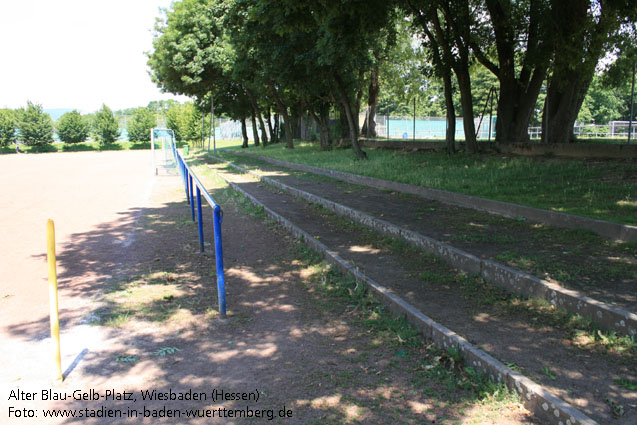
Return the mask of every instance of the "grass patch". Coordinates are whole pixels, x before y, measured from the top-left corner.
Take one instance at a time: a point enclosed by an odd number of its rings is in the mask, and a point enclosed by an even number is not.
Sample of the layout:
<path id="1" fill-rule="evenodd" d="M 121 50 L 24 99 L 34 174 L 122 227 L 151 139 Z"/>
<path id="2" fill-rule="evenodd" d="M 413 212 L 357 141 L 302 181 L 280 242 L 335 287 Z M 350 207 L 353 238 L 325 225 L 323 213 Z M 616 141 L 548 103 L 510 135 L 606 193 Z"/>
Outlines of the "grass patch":
<path id="1" fill-rule="evenodd" d="M 424 252 L 403 240 L 382 235 L 367 227 L 335 214 L 321 206 L 315 206 L 325 222 L 343 229 L 366 235 L 365 239 L 372 248 L 389 251 L 415 266 L 419 278 L 435 286 L 450 289 L 455 285 L 459 286 L 462 298 L 471 301 L 476 307 L 494 309 L 494 314 L 500 314 L 525 317 L 528 322 L 535 326 L 551 326 L 563 329 L 565 333 L 565 339 L 572 341 L 575 346 L 587 350 L 594 350 L 616 355 L 623 361 L 634 361 L 637 357 L 637 344 L 634 337 L 618 335 L 614 332 L 601 330 L 590 320 L 556 307 L 545 300 L 537 298 L 527 298 L 513 294 L 488 282 L 479 275 L 470 275 L 447 266 L 437 255 Z M 520 268 L 535 270 L 539 274 L 546 267 L 555 267 L 555 273 L 564 281 L 572 280 L 570 273 L 576 274 L 577 268 L 584 266 L 559 264 L 552 266 L 551 260 L 540 255 L 528 256 L 520 256 L 511 250 L 497 257 Z M 625 250 L 632 251 L 635 247 L 634 243 L 623 244 Z M 572 236 L 581 233 L 576 230 Z"/>
<path id="2" fill-rule="evenodd" d="M 510 391 L 503 385 L 495 382 L 488 377 L 465 365 L 459 350 L 453 349 L 442 351 L 424 339 L 420 331 L 409 324 L 403 316 L 395 316 L 384 307 L 368 290 L 365 284 L 342 274 L 324 261 L 321 255 L 299 241 L 294 247 L 294 256 L 303 263 L 309 272 L 309 280 L 310 290 L 315 293 L 318 303 L 323 307 L 329 305 L 334 306 L 334 300 L 345 306 L 346 314 L 350 320 L 364 327 L 372 337 L 374 346 L 394 347 L 394 367 L 407 367 L 404 365 L 398 366 L 398 361 L 406 361 L 413 362 L 414 376 L 411 383 L 417 387 L 426 385 L 426 381 L 432 379 L 445 385 L 449 392 L 462 391 L 466 401 L 491 406 L 501 403 L 510 403 L 519 404 L 521 401 L 516 393 Z"/>
<path id="3" fill-rule="evenodd" d="M 637 391 L 637 381 L 631 380 L 627 378 L 621 378 L 613 381 L 615 382 L 615 383 L 623 388 L 624 388 L 630 391 Z"/>
<path id="4" fill-rule="evenodd" d="M 133 320 L 153 322 L 165 322 L 175 317 L 182 309 L 197 310 L 192 308 L 195 301 L 180 282 L 181 278 L 177 273 L 162 271 L 135 277 L 127 281 L 113 283 L 104 296 L 104 305 L 94 312 L 95 318 L 92 323 L 105 326 L 120 327 Z"/>
<path id="5" fill-rule="evenodd" d="M 564 254 L 563 258 L 557 259 L 553 256 L 545 253 L 536 253 L 522 252 L 514 248 L 506 250 L 495 256 L 495 259 L 511 267 L 531 273 L 542 278 L 551 279 L 574 286 L 575 288 L 582 289 L 593 286 L 598 282 L 605 282 L 611 280 L 632 280 L 637 279 L 637 269 L 630 257 L 635 254 L 629 252 L 632 248 L 623 246 L 609 241 L 604 241 L 604 243 L 598 250 L 603 249 L 607 256 L 612 257 L 598 262 L 576 261 L 587 257 L 587 249 L 594 249 L 595 245 L 585 246 L 581 248 L 569 246 Z"/>
<path id="6" fill-rule="evenodd" d="M 249 152 L 288 161 L 343 171 L 389 180 L 457 192 L 556 211 L 630 224 L 637 224 L 637 208 L 634 203 L 637 192 L 635 166 L 629 162 L 608 162 L 518 157 L 504 157 L 496 155 L 448 155 L 444 153 L 400 152 L 381 150 L 368 150 L 368 161 L 357 160 L 349 150 L 320 151 L 317 145 L 309 143 L 297 143 L 294 150 L 286 150 L 279 144 Z M 223 156 L 231 155 L 233 146 L 219 152 Z"/>

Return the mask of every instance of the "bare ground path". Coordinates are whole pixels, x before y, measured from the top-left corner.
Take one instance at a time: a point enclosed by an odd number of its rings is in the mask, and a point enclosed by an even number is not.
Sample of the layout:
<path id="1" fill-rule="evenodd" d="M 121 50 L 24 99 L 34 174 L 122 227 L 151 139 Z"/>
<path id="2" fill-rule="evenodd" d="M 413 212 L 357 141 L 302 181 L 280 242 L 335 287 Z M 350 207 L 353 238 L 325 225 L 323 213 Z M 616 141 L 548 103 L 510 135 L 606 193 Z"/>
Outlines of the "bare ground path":
<path id="1" fill-rule="evenodd" d="M 563 325 L 526 311 L 527 307 L 510 309 L 497 306 L 500 295 L 489 293 L 487 288 L 454 276 L 454 271 L 430 256 L 421 256 L 408 250 L 400 253 L 392 252 L 387 243 L 366 233 L 363 229 L 336 217 L 326 210 L 312 206 L 276 189 L 255 182 L 254 178 L 239 174 L 223 165 L 212 165 L 267 206 L 290 220 L 315 237 L 376 281 L 388 286 L 433 319 L 459 333 L 500 360 L 517 368 L 526 375 L 548 387 L 556 394 L 601 423 L 632 424 L 637 416 L 637 392 L 622 387 L 616 382 L 622 378 L 634 382 L 637 378 L 634 357 L 586 349 L 574 342 L 570 333 Z M 407 217 L 411 224 L 419 222 L 417 214 L 425 215 L 430 205 L 425 202 L 419 213 L 414 212 L 418 205 L 409 205 L 410 199 L 387 193 L 338 183 L 322 178 L 309 178 L 290 171 L 259 164 L 261 168 L 285 183 L 322 196 L 378 214 L 387 220 Z M 519 235 L 522 231 L 517 227 L 510 229 L 497 218 L 492 234 L 511 238 L 517 243 L 523 243 L 525 237 Z M 433 222 L 441 229 L 447 227 L 446 236 L 450 239 L 454 234 L 467 234 L 466 227 L 459 233 L 452 212 L 447 211 L 451 222 L 448 226 L 444 216 L 424 222 Z M 614 419 L 610 406 L 614 403 L 624 406 L 624 415 Z M 481 217 L 473 217 L 468 220 L 480 228 Z M 563 262 L 579 261 L 564 257 Z M 412 204 L 423 204 L 422 200 L 412 202 Z"/>
<path id="2" fill-rule="evenodd" d="M 300 423 L 305 424 L 472 423 L 517 424 L 534 422 L 516 403 L 477 405 L 471 392 L 423 375 L 427 349 L 403 346 L 391 332 L 374 332 L 347 304 L 315 291 L 311 269 L 296 257 L 297 243 L 286 233 L 238 208 L 231 197 L 225 203 L 224 242 L 230 318 L 226 323 L 215 320 L 214 257 L 197 254 L 196 231 L 185 203 L 179 177 L 156 177 L 152 193 L 148 187 L 147 153 L 124 152 L 120 153 L 13 157 L 2 164 L 9 180 L 23 184 L 3 188 L 3 199 L 12 199 L 0 209 L 4 217 L 24 216 L 30 220 L 3 225 L 1 330 L 0 423 L 74 423 L 91 424 L 160 423 L 171 424 Z M 55 218 L 58 230 L 58 270 L 60 275 L 63 367 L 69 373 L 64 383 L 54 386 L 47 380 L 50 364 L 46 291 L 36 292 L 45 287 L 44 233 L 24 229 L 50 217 Z M 212 412 L 219 408 L 245 409 L 246 405 L 267 415 L 270 408 L 276 417 L 285 404 L 293 419 L 178 418 L 165 416 L 193 408 Z M 141 389 L 169 393 L 204 392 L 208 397 L 207 401 L 141 400 Z M 259 401 L 211 401 L 210 396 L 213 389 L 260 394 Z M 45 408 L 73 409 L 91 417 L 44 419 Z M 9 407 L 34 410 L 35 418 L 8 418 Z M 35 392 L 34 400 L 11 400 L 11 391 Z M 43 389 L 66 395 L 68 400 L 43 400 Z M 136 401 L 104 397 L 113 390 L 123 397 L 129 392 Z M 142 418 L 145 410 L 165 417 Z M 138 412 L 139 418 L 116 417 L 134 411 Z M 56 177 L 42 178 L 41 170 L 49 170 Z M 75 173 L 84 166 L 84 178 Z M 90 187 L 94 196 L 85 195 Z"/>

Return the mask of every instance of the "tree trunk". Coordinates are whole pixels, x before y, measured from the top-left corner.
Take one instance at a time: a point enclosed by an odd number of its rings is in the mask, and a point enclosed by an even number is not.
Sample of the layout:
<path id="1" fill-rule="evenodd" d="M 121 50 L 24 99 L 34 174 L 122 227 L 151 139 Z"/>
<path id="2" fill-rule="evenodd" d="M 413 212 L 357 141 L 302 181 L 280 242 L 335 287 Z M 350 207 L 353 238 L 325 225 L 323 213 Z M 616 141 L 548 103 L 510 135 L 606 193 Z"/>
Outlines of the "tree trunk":
<path id="1" fill-rule="evenodd" d="M 446 117 L 447 125 L 445 137 L 447 153 L 451 154 L 456 153 L 455 135 L 456 133 L 456 115 L 453 97 L 452 70 L 450 66 L 445 66 L 440 50 L 439 45 L 434 36 L 425 25 L 424 30 L 430 42 L 433 52 L 433 61 L 438 74 L 442 77 L 446 109 Z"/>
<path id="2" fill-rule="evenodd" d="M 291 108 L 292 112 L 291 116 L 292 126 L 294 131 L 293 138 L 301 140 L 302 136 L 301 132 L 302 128 L 301 124 L 303 113 L 302 108 L 295 104 L 295 107 Z"/>
<path id="3" fill-rule="evenodd" d="M 596 65 L 612 32 L 619 27 L 620 21 L 616 15 L 616 10 L 611 2 L 601 2 L 601 12 L 595 23 L 591 22 L 588 2 L 562 0 L 552 4 L 555 38 L 555 59 L 553 65 L 553 73 L 549 81 L 544 111 L 542 141 L 549 144 L 571 142 L 575 140 L 573 129 L 578 114 L 594 75 Z"/>
<path id="4" fill-rule="evenodd" d="M 274 115 L 274 130 L 277 141 L 281 140 L 280 139 L 281 134 L 280 127 L 279 119 L 279 115 L 280 114 L 276 113 Z"/>
<path id="5" fill-rule="evenodd" d="M 257 114 L 260 126 L 261 134 L 262 144 L 264 148 L 267 146 L 268 142 L 268 138 L 265 125 L 261 114 L 259 113 Z"/>
<path id="6" fill-rule="evenodd" d="M 246 119 L 245 117 L 241 117 L 240 121 L 241 121 L 242 138 L 243 138 L 242 148 L 247 148 L 249 147 L 248 142 L 247 128 L 246 123 Z"/>
<path id="7" fill-rule="evenodd" d="M 453 101 L 453 89 L 450 69 L 447 69 L 442 71 L 443 76 L 444 90 L 446 109 L 446 118 L 447 122 L 446 137 L 446 149 L 449 154 L 452 154 L 456 152 L 455 140 L 456 128 L 456 118 L 455 107 Z"/>
<path id="8" fill-rule="evenodd" d="M 330 122 L 329 111 L 330 107 L 329 104 L 324 104 L 319 107 L 319 112 L 318 116 L 313 110 L 310 110 L 310 113 L 319 126 L 320 138 L 320 149 L 324 151 L 331 150 L 332 146 L 330 131 Z"/>
<path id="9" fill-rule="evenodd" d="M 368 90 L 368 111 L 365 124 L 365 131 L 366 137 L 371 138 L 377 137 L 376 127 L 376 123 L 375 121 L 378 104 L 380 88 L 379 85 L 379 68 L 377 64 L 372 69 L 370 78 L 370 82 Z"/>
<path id="10" fill-rule="evenodd" d="M 255 146 L 259 146 L 258 135 L 258 130 L 256 124 L 255 117 L 257 117 L 260 123 L 261 127 L 261 134 L 264 148 L 266 146 L 268 141 L 267 136 L 264 129 L 264 125 L 258 105 L 254 96 L 252 92 L 242 83 L 240 83 L 249 99 L 251 105 L 253 110 L 253 117 L 252 115 L 253 123 L 253 132 L 255 136 Z"/>
<path id="11" fill-rule="evenodd" d="M 500 89 L 497 110 L 496 133 L 496 142 L 501 144 L 525 142 L 529 142 L 528 128 L 542 84 L 545 78 L 552 51 L 547 42 L 548 5 L 535 1 L 529 2 L 526 49 L 522 55 L 515 53 L 519 42 L 515 37 L 516 32 L 513 27 L 512 10 L 498 0 L 487 0 L 486 2 L 494 32 L 498 59 L 497 65 L 474 44 L 473 49 L 479 61 L 498 78 Z"/>
<path id="12" fill-rule="evenodd" d="M 349 130 L 349 134 L 352 145 L 352 148 L 356 156 L 360 159 L 367 159 L 367 155 L 360 147 L 358 141 L 358 127 L 355 121 L 355 118 L 351 109 L 351 103 L 348 99 L 346 91 L 342 80 L 338 74 L 334 73 L 334 77 L 338 87 L 340 95 L 340 101 L 346 114 Z"/>
<path id="13" fill-rule="evenodd" d="M 461 97 L 461 103 L 463 114 L 463 125 L 465 136 L 465 141 L 466 153 L 471 154 L 478 152 L 478 147 L 476 139 L 473 108 L 473 103 L 471 91 L 470 79 L 468 67 L 461 66 L 456 68 L 456 74 Z"/>
<path id="14" fill-rule="evenodd" d="M 273 84 L 271 82 L 268 86 L 271 93 L 274 99 L 280 114 L 283 116 L 285 129 L 286 149 L 294 149 L 293 138 L 292 127 L 290 123 L 290 117 L 287 111 L 287 108 L 282 101 L 277 92 Z"/>
<path id="15" fill-rule="evenodd" d="M 254 111 L 251 111 L 251 115 L 252 127 L 254 143 L 255 146 L 259 146 L 260 144 L 257 126 L 256 120 L 255 116 Z"/>
<path id="16" fill-rule="evenodd" d="M 429 6 L 427 15 L 420 15 L 424 20 L 421 25 L 438 53 L 438 60 L 445 86 L 445 100 L 447 107 L 447 119 L 449 123 L 446 136 L 448 149 L 451 129 L 455 132 L 455 117 L 450 121 L 451 114 L 455 115 L 455 108 L 449 108 L 452 104 L 451 91 L 451 70 L 455 73 L 461 97 L 461 106 L 463 113 L 463 124 L 465 135 L 466 153 L 475 153 L 478 149 L 475 133 L 473 106 L 469 68 L 469 50 L 457 30 L 454 38 L 442 27 L 436 4 Z M 447 7 L 446 11 L 449 24 L 454 20 L 449 17 L 450 12 Z M 433 33 L 428 29 L 429 21 L 433 26 Z M 454 56 L 453 50 L 458 51 Z"/>
<path id="17" fill-rule="evenodd" d="M 271 143 L 275 143 L 278 141 L 276 137 L 276 134 L 273 128 L 272 123 L 271 116 L 270 107 L 265 108 L 265 115 L 270 135 L 270 141 Z"/>
<path id="18" fill-rule="evenodd" d="M 519 81 L 514 79 L 500 82 L 500 91 L 497 106 L 496 135 L 496 142 L 504 144 L 509 143 L 524 143 L 529 141 L 528 128 L 545 74 L 544 70 L 536 70 L 536 74 L 531 81 L 529 87 L 525 90 L 519 86 Z"/>
<path id="19" fill-rule="evenodd" d="M 349 137 L 349 127 L 347 118 L 347 114 L 345 112 L 343 105 L 342 105 L 339 100 L 338 106 L 339 104 L 339 119 L 340 133 L 339 135 L 341 139 L 344 139 Z"/>
<path id="20" fill-rule="evenodd" d="M 547 96 L 545 102 L 544 112 L 546 115 L 543 120 L 542 143 L 554 144 L 561 143 L 571 143 L 575 141 L 573 130 L 575 122 L 589 86 L 592 79 L 586 80 L 574 78 L 562 87 L 556 87 L 552 84 L 549 85 Z"/>

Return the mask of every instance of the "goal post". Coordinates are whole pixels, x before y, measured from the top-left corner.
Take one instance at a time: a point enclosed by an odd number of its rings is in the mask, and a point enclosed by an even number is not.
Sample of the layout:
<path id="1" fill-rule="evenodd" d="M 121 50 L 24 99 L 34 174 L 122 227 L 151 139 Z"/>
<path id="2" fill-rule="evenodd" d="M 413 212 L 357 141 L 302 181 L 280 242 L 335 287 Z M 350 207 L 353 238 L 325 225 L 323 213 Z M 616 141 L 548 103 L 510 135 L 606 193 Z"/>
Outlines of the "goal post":
<path id="1" fill-rule="evenodd" d="M 171 175 L 176 174 L 176 164 L 172 152 L 172 148 L 175 142 L 175 136 L 173 130 L 162 128 L 153 128 L 151 131 L 151 142 L 152 172 L 154 175 L 167 174 Z"/>
<path id="2" fill-rule="evenodd" d="M 637 121 L 610 121 L 609 124 L 609 129 L 610 137 L 615 138 L 627 138 L 630 131 L 630 137 L 633 138 L 637 135 Z"/>

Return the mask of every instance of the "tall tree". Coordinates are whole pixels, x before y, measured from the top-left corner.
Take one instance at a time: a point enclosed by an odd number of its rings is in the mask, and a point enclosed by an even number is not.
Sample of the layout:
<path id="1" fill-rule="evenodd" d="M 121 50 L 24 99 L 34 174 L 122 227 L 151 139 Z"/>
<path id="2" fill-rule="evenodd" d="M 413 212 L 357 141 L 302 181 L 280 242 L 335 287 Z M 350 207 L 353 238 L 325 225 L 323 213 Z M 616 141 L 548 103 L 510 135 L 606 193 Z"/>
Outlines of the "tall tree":
<path id="1" fill-rule="evenodd" d="M 551 30 L 554 54 L 555 55 L 548 83 L 548 91 L 544 107 L 542 141 L 546 143 L 561 143 L 574 141 L 573 127 L 594 75 L 597 66 L 605 51 L 611 51 L 621 40 L 634 34 L 635 21 L 637 21 L 637 2 L 622 0 L 593 0 L 589 1 L 577 0 L 551 0 L 551 13 L 553 26 Z"/>
<path id="2" fill-rule="evenodd" d="M 103 145 L 108 145 L 115 142 L 120 137 L 120 132 L 118 123 L 111 109 L 107 105 L 103 104 L 101 109 L 95 114 L 93 124 L 93 130 L 98 141 Z"/>
<path id="3" fill-rule="evenodd" d="M 383 64 L 393 60 L 397 50 L 398 38 L 398 31 L 402 30 L 409 38 L 410 32 L 405 30 L 403 23 L 399 20 L 397 15 L 391 13 L 390 17 L 392 21 L 381 28 L 378 36 L 374 40 L 374 44 L 371 48 L 372 52 L 372 65 L 369 73 L 367 93 L 367 112 L 362 132 L 366 137 L 372 138 L 377 136 L 376 127 L 376 115 L 379 103 L 380 91 L 380 69 Z"/>
<path id="4" fill-rule="evenodd" d="M 368 157 L 358 144 L 358 114 L 364 81 L 363 76 L 372 69 L 374 64 L 373 47 L 377 45 L 384 29 L 395 22 L 390 18 L 394 10 L 394 3 L 380 0 L 367 1 L 359 0 L 344 0 L 337 2 L 326 2 L 315 0 L 302 3 L 307 4 L 311 12 L 309 18 L 315 26 L 317 39 L 315 53 L 318 64 L 330 68 L 334 83 L 332 92 L 334 100 L 340 104 L 347 119 L 350 139 L 354 153 L 360 158 Z"/>
<path id="5" fill-rule="evenodd" d="M 440 29 L 437 6 L 434 2 L 426 3 L 414 0 L 408 0 L 407 3 L 414 17 L 414 24 L 419 26 L 424 35 L 423 43 L 428 49 L 437 76 L 442 79 L 443 83 L 444 97 L 446 109 L 446 119 L 447 123 L 445 136 L 446 142 L 446 149 L 448 153 L 455 153 L 456 116 L 455 107 L 453 100 L 453 93 L 451 56 L 447 53 L 445 40 L 440 38 L 442 27 Z"/>
<path id="6" fill-rule="evenodd" d="M 151 129 L 156 126 L 156 120 L 155 113 L 146 107 L 141 107 L 136 109 L 132 117 L 128 122 L 127 130 L 128 132 L 128 138 L 130 141 L 145 142 L 149 142 L 151 139 Z"/>
<path id="7" fill-rule="evenodd" d="M 62 115 L 57 121 L 55 126 L 57 135 L 61 141 L 72 144 L 77 143 L 82 143 L 86 141 L 90 132 L 90 124 L 87 119 L 80 114 L 77 110 L 73 110 Z"/>
<path id="8" fill-rule="evenodd" d="M 17 125 L 14 111 L 9 109 L 0 109 L 0 147 L 7 146 L 7 145 L 15 142 L 16 138 L 16 132 L 15 132 Z"/>
<path id="9" fill-rule="evenodd" d="M 19 109 L 17 113 L 18 118 L 17 122 L 21 140 L 27 145 L 36 147 L 36 152 L 41 147 L 53 142 L 53 122 L 49 114 L 45 113 L 41 105 L 28 101 L 26 108 Z"/>
<path id="10" fill-rule="evenodd" d="M 474 18 L 474 11 L 468 0 L 450 1 L 407 0 L 408 4 L 421 28 L 435 50 L 434 55 L 434 61 L 445 84 L 445 96 L 447 100 L 448 115 L 450 110 L 451 92 L 449 73 L 451 69 L 455 75 L 460 93 L 466 151 L 470 153 L 477 152 L 478 148 L 476 140 L 475 130 L 470 68 L 472 59 L 471 50 L 471 24 Z M 451 122 L 449 114 L 447 122 Z M 448 143 L 450 136 L 447 132 Z"/>
<path id="11" fill-rule="evenodd" d="M 548 2 L 544 0 L 485 0 L 486 7 L 476 7 L 476 17 L 470 24 L 472 28 L 471 46 L 478 60 L 499 79 L 499 96 L 497 109 L 496 138 L 497 143 L 528 142 L 528 128 L 542 84 L 546 76 L 552 55 L 551 45 L 547 40 L 550 32 L 550 14 Z M 488 19 L 479 20 L 479 16 L 488 16 Z"/>
<path id="12" fill-rule="evenodd" d="M 164 16 L 156 22 L 153 44 L 154 50 L 148 54 L 148 65 L 151 70 L 151 79 L 164 91 L 184 95 L 203 100 L 210 91 L 213 84 L 224 79 L 224 74 L 232 65 L 228 47 L 224 37 L 224 30 L 222 20 L 227 10 L 226 2 L 213 0 L 183 0 L 172 4 L 172 8 L 164 11 Z"/>

